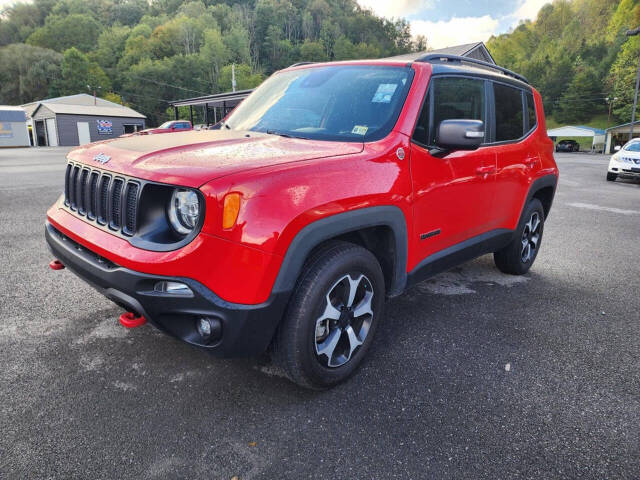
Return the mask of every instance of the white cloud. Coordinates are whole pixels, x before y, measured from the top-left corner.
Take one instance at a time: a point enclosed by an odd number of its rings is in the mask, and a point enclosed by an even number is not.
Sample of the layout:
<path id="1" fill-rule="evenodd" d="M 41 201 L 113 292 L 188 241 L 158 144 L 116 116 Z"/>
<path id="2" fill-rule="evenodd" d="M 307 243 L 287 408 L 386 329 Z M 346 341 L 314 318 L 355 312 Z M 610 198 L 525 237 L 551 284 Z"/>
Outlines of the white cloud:
<path id="1" fill-rule="evenodd" d="M 540 9 L 546 4 L 551 3 L 551 0 L 524 0 L 520 6 L 512 15 L 516 24 L 522 20 L 535 20 Z"/>
<path id="2" fill-rule="evenodd" d="M 451 46 L 481 41 L 485 41 L 495 33 L 499 26 L 499 21 L 488 15 L 480 17 L 454 17 L 447 21 L 442 21 L 434 22 L 422 20 L 417 20 L 411 21 L 411 32 L 413 36 L 422 35 L 426 36 L 429 47 L 436 49 Z"/>
<path id="3" fill-rule="evenodd" d="M 358 0 L 358 2 L 361 7 L 371 9 L 375 14 L 389 18 L 394 17 L 398 18 L 407 16 L 433 7 L 433 0 Z"/>

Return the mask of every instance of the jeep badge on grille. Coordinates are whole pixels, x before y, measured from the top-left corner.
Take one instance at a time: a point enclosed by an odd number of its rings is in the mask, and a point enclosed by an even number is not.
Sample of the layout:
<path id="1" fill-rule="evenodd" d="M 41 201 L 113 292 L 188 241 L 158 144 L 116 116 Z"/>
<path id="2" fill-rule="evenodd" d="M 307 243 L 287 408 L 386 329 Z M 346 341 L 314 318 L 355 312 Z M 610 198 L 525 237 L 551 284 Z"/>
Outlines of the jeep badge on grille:
<path id="1" fill-rule="evenodd" d="M 109 161 L 111 157 L 103 153 L 97 154 L 99 155 L 94 156 L 93 160 L 101 164 L 105 164 Z"/>

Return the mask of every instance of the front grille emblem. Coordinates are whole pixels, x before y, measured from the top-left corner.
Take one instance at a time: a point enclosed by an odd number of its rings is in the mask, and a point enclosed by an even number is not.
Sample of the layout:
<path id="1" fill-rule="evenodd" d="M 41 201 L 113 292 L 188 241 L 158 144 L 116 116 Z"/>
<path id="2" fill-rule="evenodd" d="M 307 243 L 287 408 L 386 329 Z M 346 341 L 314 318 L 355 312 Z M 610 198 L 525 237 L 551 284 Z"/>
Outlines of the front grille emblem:
<path id="1" fill-rule="evenodd" d="M 93 160 L 101 164 L 106 164 L 111 158 L 111 157 L 103 153 L 99 153 L 98 155 L 94 156 Z"/>

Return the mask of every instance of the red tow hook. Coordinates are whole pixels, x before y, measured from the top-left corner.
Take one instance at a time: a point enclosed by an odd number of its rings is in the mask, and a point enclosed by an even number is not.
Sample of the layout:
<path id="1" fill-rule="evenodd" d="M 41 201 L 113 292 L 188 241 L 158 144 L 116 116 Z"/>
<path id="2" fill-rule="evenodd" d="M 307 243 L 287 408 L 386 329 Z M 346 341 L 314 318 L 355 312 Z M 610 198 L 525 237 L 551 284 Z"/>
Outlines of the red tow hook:
<path id="1" fill-rule="evenodd" d="M 143 316 L 136 316 L 136 314 L 132 312 L 126 312 L 119 317 L 119 321 L 124 327 L 129 328 L 134 328 L 142 326 L 146 323 L 146 318 Z"/>
<path id="2" fill-rule="evenodd" d="M 53 270 L 60 270 L 65 269 L 65 265 L 57 259 L 55 259 L 49 263 L 49 267 Z"/>

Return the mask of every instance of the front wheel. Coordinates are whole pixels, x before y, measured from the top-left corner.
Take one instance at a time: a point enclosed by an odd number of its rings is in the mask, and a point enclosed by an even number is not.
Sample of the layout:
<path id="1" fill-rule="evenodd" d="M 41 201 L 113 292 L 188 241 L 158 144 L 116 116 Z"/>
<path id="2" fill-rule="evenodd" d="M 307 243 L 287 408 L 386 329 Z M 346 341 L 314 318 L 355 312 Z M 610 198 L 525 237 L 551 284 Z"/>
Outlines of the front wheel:
<path id="1" fill-rule="evenodd" d="M 318 389 L 328 388 L 345 380 L 354 372 L 365 356 L 371 344 L 375 331 L 383 313 L 385 289 L 381 267 L 373 254 L 360 246 L 345 242 L 333 242 L 317 252 L 307 261 L 275 338 L 273 352 L 275 361 L 292 381 L 307 388 Z"/>
<path id="2" fill-rule="evenodd" d="M 542 204 L 538 199 L 534 198 L 527 205 L 521 219 L 512 241 L 504 248 L 494 253 L 494 260 L 496 265 L 502 272 L 515 275 L 521 275 L 526 273 L 531 267 L 536 258 L 540 248 L 543 233 L 544 223 L 544 210 Z"/>
<path id="3" fill-rule="evenodd" d="M 615 181 L 617 178 L 617 174 L 615 173 L 607 172 L 606 180 L 609 181 Z"/>

